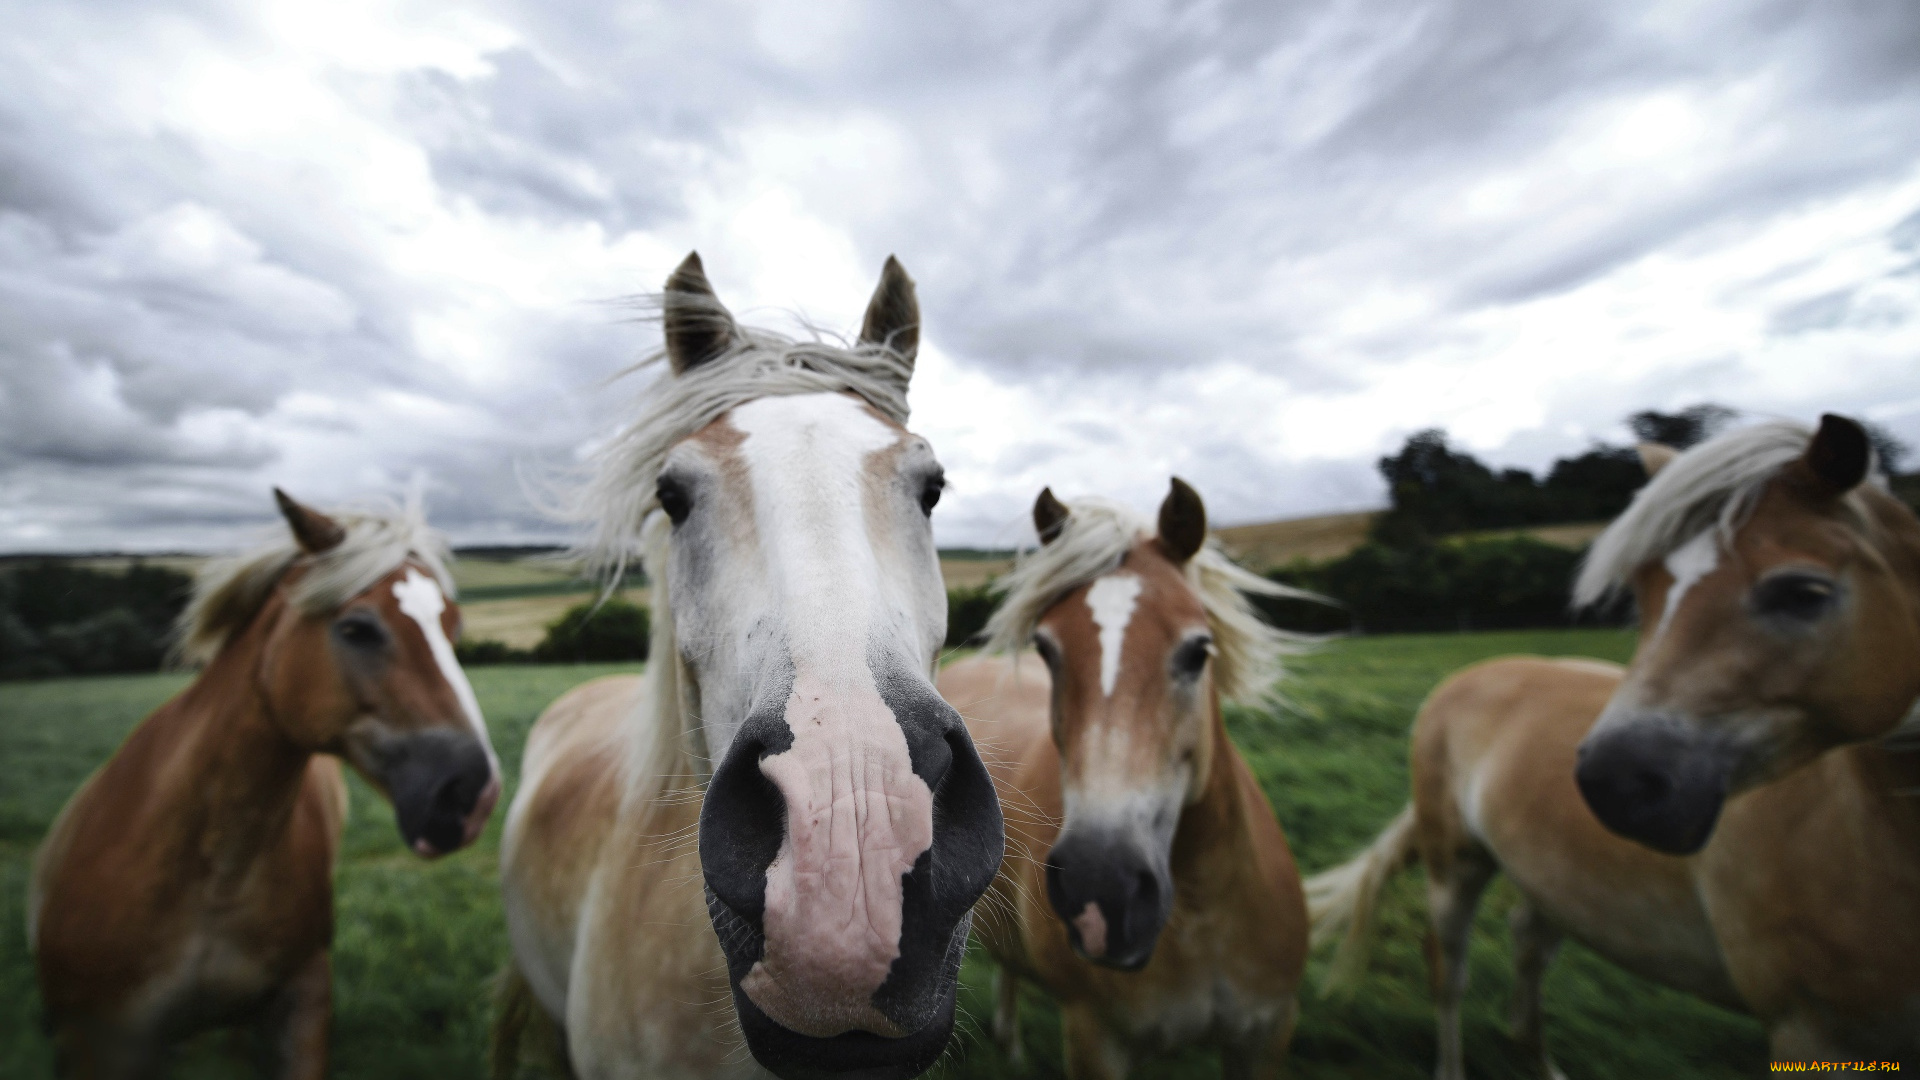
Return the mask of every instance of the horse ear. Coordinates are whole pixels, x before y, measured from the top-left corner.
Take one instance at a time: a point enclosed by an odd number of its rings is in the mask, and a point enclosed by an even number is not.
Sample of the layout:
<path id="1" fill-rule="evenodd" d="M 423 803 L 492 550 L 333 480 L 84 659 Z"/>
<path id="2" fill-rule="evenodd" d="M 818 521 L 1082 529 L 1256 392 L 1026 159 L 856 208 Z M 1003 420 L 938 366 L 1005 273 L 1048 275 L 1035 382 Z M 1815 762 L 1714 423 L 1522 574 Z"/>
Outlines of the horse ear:
<path id="1" fill-rule="evenodd" d="M 910 370 L 917 353 L 920 319 L 915 284 L 895 257 L 890 254 L 883 267 L 881 277 L 867 309 L 859 339 L 860 344 L 878 345 L 889 348 L 905 360 Z"/>
<path id="2" fill-rule="evenodd" d="M 346 530 L 334 519 L 295 500 L 275 486 L 274 494 L 279 507 L 288 524 L 299 547 L 308 554 L 315 555 L 329 551 L 340 545 L 346 537 Z"/>
<path id="3" fill-rule="evenodd" d="M 1836 497 L 1851 490 L 1865 479 L 1872 462 L 1871 444 L 1866 432 L 1858 422 L 1835 414 L 1823 414 L 1819 428 L 1808 445 L 1802 461 L 1827 495 Z"/>
<path id="4" fill-rule="evenodd" d="M 1646 474 L 1651 478 L 1678 456 L 1679 452 L 1676 448 L 1662 443 L 1652 442 L 1640 442 L 1635 447 Z"/>
<path id="5" fill-rule="evenodd" d="M 1049 487 L 1044 487 L 1038 496 L 1032 510 L 1033 521 L 1040 540 L 1043 545 L 1053 542 L 1062 532 L 1070 514 L 1069 509 L 1054 496 Z"/>
<path id="6" fill-rule="evenodd" d="M 667 353 L 672 370 L 677 376 L 722 354 L 732 345 L 736 331 L 733 317 L 719 300 L 705 274 L 698 251 L 689 254 L 666 281 L 663 298 L 663 325 Z"/>
<path id="7" fill-rule="evenodd" d="M 1170 483 L 1170 491 L 1160 507 L 1158 519 L 1158 539 L 1163 550 L 1175 563 L 1183 565 L 1198 553 L 1204 542 L 1207 530 L 1206 514 L 1203 502 L 1195 490 L 1181 479 L 1174 477 Z"/>

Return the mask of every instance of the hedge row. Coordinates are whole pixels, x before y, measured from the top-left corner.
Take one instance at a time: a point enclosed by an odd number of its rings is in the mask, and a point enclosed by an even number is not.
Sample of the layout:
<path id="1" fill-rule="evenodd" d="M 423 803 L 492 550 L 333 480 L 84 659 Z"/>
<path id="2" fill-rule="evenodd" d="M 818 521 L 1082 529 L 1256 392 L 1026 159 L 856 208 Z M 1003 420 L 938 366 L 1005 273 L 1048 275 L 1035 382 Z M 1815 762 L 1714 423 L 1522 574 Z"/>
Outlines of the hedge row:
<path id="1" fill-rule="evenodd" d="M 1296 563 L 1270 573 L 1271 579 L 1316 592 L 1339 602 L 1334 608 L 1299 601 L 1262 599 L 1261 605 L 1269 620 L 1290 629 L 1317 632 L 1388 633 L 1540 628 L 1620 621 L 1627 612 L 1618 605 L 1606 611 L 1575 614 L 1570 607 L 1570 588 L 1583 554 L 1526 537 L 1415 544 L 1397 548 L 1369 542 L 1340 558 L 1320 563 Z"/>

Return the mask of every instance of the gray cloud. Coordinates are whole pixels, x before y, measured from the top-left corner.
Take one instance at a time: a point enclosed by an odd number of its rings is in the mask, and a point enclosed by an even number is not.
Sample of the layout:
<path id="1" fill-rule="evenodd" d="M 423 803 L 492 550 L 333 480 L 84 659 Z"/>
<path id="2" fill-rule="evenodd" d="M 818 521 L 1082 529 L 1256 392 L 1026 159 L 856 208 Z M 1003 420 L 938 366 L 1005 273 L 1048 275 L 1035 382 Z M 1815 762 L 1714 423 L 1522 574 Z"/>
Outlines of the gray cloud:
<path id="1" fill-rule="evenodd" d="M 1091 478 L 1101 457 L 1136 464 L 1135 496 L 1151 499 L 1172 468 L 1202 484 L 1220 521 L 1349 508 L 1380 497 L 1371 457 L 1422 421 L 1388 399 L 1439 356 L 1462 368 L 1452 385 L 1501 384 L 1498 319 L 1610 282 L 1643 264 L 1702 257 L 1783 221 L 1911 180 L 1920 149 L 1920 9 L 1902 1 L 1701 5 L 1335 0 L 1285 5 L 1227 1 L 1049 6 L 499 4 L 477 11 L 499 40 L 393 25 L 386 46 L 347 59 L 236 9 L 58 13 L 28 8 L 0 44 L 0 548 L 219 545 L 237 521 L 265 519 L 265 484 L 284 481 L 323 499 L 397 488 L 426 474 L 437 521 L 470 540 L 552 535 L 517 477 L 563 466 L 618 419 L 631 391 L 602 383 L 651 342 L 598 300 L 652 286 L 687 245 L 752 250 L 807 241 L 870 268 L 897 251 L 920 280 L 929 336 L 960 369 L 1049 402 L 1099 401 L 1045 429 L 949 452 L 976 480 L 940 511 L 943 539 L 987 542 L 1023 514 L 1041 473 Z M 1768 281 L 1730 278 L 1702 296 L 1756 310 L 1753 330 L 1695 343 L 1668 368 L 1542 392 L 1535 414 L 1482 439 L 1485 450 L 1528 465 L 1612 436 L 1626 411 L 1720 396 L 1752 409 L 1862 408 L 1909 436 L 1920 435 L 1920 381 L 1875 392 L 1755 378 L 1753 351 L 1791 345 L 1884 364 L 1914 314 L 1897 265 L 1861 259 L 1794 285 L 1825 248 L 1786 254 Z M 1227 369 L 1261 375 L 1266 392 L 1328 400 L 1379 396 L 1321 448 L 1285 449 L 1291 427 L 1221 429 L 1201 383 Z M 1615 303 L 1623 342 L 1677 319 Z M 1920 248 L 1920 212 L 1909 212 L 1882 236 L 1889 252 Z M 769 214 L 795 231 L 752 235 Z M 1473 411 L 1461 393 L 1433 408 Z"/>

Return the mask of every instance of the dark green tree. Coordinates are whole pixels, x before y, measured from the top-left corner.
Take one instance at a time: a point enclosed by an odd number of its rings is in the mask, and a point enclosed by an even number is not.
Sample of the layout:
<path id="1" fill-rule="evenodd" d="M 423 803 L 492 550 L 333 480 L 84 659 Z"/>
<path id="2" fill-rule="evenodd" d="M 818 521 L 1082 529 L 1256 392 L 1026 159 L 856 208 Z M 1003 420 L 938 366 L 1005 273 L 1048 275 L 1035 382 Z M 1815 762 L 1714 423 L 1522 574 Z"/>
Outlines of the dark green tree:
<path id="1" fill-rule="evenodd" d="M 647 609 L 614 597 L 601 603 L 583 603 L 570 609 L 547 629 L 545 637 L 534 649 L 534 659 L 546 663 L 611 662 L 645 660 L 649 654 L 650 620 Z"/>

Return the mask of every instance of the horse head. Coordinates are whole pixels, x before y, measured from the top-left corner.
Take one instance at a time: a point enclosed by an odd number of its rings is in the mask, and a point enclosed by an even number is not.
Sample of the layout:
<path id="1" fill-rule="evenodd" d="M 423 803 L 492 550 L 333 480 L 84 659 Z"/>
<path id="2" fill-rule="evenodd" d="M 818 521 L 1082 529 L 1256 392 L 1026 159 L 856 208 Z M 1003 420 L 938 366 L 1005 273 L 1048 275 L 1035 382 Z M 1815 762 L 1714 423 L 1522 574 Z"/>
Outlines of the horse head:
<path id="1" fill-rule="evenodd" d="M 1869 479 L 1873 455 L 1864 429 L 1852 420 L 1827 414 L 1815 434 L 1784 422 L 1737 430 L 1678 456 L 1664 447 L 1642 451 L 1654 477 L 1593 548 L 1577 589 L 1579 600 L 1592 601 L 1623 580 L 1631 583 L 1640 613 L 1640 642 L 1627 676 L 1580 747 L 1576 778 L 1589 807 L 1610 829 L 1665 853 L 1690 854 L 1705 845 L 1728 797 L 1778 777 L 1836 746 L 1879 738 L 1901 725 L 1920 692 L 1920 530 L 1912 514 Z"/>
<path id="2" fill-rule="evenodd" d="M 330 515 L 303 505 L 276 489 L 275 495 L 294 542 L 212 571 L 187 612 L 188 652 L 208 653 L 231 632 L 249 624 L 263 643 L 254 678 L 271 720 L 296 746 L 343 756 L 393 802 L 401 835 L 415 853 L 431 858 L 458 849 L 477 838 L 500 794 L 500 771 L 477 701 L 450 643 L 459 633 L 459 610 L 433 540 L 416 517 L 352 513 Z"/>
<path id="3" fill-rule="evenodd" d="M 1090 962 L 1133 971 L 1147 965 L 1175 903 L 1174 842 L 1186 811 L 1206 794 L 1226 745 L 1219 719 L 1219 697 L 1256 698 L 1273 682 L 1286 636 L 1261 621 L 1246 602 L 1247 594 L 1304 595 L 1241 570 L 1207 542 L 1206 510 L 1196 491 L 1175 477 L 1151 527 L 1123 507 L 1093 499 L 1065 505 L 1044 489 L 1032 509 L 1042 548 L 1023 559 L 1005 579 L 1007 596 L 989 624 L 990 647 L 1012 652 L 1031 644 L 1049 669 L 1051 733 L 1059 756 L 1063 822 L 1045 861 L 1046 893 L 1076 952 Z"/>
<path id="4" fill-rule="evenodd" d="M 662 306 L 669 377 L 694 403 L 741 397 L 664 451 L 650 492 L 664 544 L 649 560 L 670 617 L 677 680 L 712 765 L 700 816 L 699 850 L 712 922 L 725 954 L 737 1014 L 753 1055 L 781 1075 L 912 1076 L 931 1064 L 948 1042 L 971 908 L 998 870 L 1004 839 L 996 793 L 958 715 L 936 692 L 929 677 L 945 635 L 946 601 L 929 519 L 945 481 L 930 444 L 904 427 L 904 396 L 918 342 L 918 312 L 912 280 L 889 258 L 855 347 L 789 343 L 740 327 L 715 296 L 696 254 L 670 278 Z M 848 382 L 754 394 L 769 369 L 798 377 L 838 362 Z"/>

